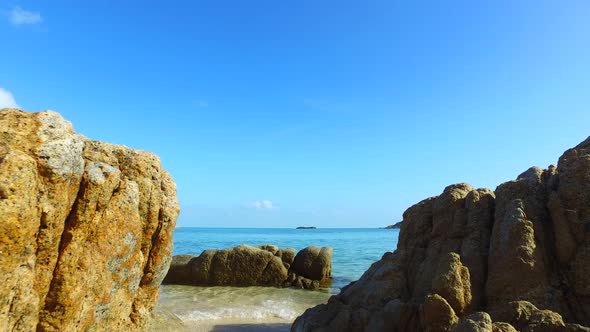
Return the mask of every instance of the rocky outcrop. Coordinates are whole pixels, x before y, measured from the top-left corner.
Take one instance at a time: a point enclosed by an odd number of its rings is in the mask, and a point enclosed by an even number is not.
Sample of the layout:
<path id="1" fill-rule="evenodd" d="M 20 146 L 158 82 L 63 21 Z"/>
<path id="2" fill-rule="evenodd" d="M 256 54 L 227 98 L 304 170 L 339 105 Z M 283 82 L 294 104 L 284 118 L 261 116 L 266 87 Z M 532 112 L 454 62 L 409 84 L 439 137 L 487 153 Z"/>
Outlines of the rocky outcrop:
<path id="1" fill-rule="evenodd" d="M 294 322 L 292 331 L 536 331 L 590 331 L 586 326 L 590 326 L 590 138 L 565 152 L 556 166 L 543 169 L 532 167 L 512 181 L 499 185 L 495 191 L 473 188 L 467 184 L 458 184 L 447 187 L 440 196 L 429 198 L 411 207 L 404 212 L 397 249 L 394 253 L 387 253 L 356 281 L 344 288 L 326 304 L 310 309 Z"/>
<path id="2" fill-rule="evenodd" d="M 2 109 L 0 113 L 0 221 L 0 331 L 31 331 L 132 330 L 143 329 L 157 300 L 159 286 L 169 266 L 173 247 L 172 234 L 179 211 L 174 182 L 154 154 L 125 147 L 91 140 L 75 133 L 70 123 L 54 112 L 29 113 L 14 109 Z"/>
<path id="3" fill-rule="evenodd" d="M 298 252 L 293 261 L 291 270 L 296 274 L 312 280 L 317 280 L 322 286 L 330 284 L 333 250 L 331 247 L 325 247 L 321 248 L 313 246 L 305 248 Z"/>
<path id="4" fill-rule="evenodd" d="M 400 229 L 402 224 L 402 221 L 396 223 L 395 224 L 389 225 L 385 227 L 382 228 L 385 229 Z"/>
<path id="5" fill-rule="evenodd" d="M 332 248 L 328 247 L 320 248 L 312 246 L 303 249 L 295 256 L 294 248 L 282 249 L 272 245 L 265 245 L 257 247 L 241 245 L 236 247 L 220 250 L 206 250 L 198 256 L 188 255 L 178 255 L 173 257 L 172 263 L 164 282 L 168 284 L 181 284 L 203 286 L 260 286 L 291 287 L 313 289 L 329 285 L 331 276 Z"/>

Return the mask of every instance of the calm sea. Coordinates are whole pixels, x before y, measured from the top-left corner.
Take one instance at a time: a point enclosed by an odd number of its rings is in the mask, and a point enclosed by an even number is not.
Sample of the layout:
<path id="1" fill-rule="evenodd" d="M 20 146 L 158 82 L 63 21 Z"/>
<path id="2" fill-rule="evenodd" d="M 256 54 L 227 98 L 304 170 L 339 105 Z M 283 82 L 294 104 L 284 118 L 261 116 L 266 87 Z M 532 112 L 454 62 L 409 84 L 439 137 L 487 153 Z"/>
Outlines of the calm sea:
<path id="1" fill-rule="evenodd" d="M 386 251 L 393 251 L 397 246 L 399 230 L 381 229 L 359 229 L 343 228 L 315 229 L 307 230 L 270 228 L 177 228 L 174 234 L 174 254 L 190 254 L 199 255 L 203 250 L 230 248 L 241 244 L 256 245 L 271 244 L 284 248 L 294 248 L 298 251 L 308 246 L 331 246 L 334 250 L 332 271 L 333 275 L 332 288 L 319 291 L 313 291 L 256 287 L 241 288 L 223 287 L 199 287 L 170 285 L 162 286 L 160 294 L 159 309 L 175 315 L 195 330 L 208 330 L 212 326 L 234 323 L 289 323 L 308 308 L 327 301 L 330 295 L 337 292 L 351 281 L 357 280 L 370 265 L 381 258 Z"/>
<path id="2" fill-rule="evenodd" d="M 178 228 L 174 234 L 174 254 L 191 254 L 198 255 L 205 249 L 222 249 L 236 246 L 242 244 L 255 245 L 272 244 L 282 248 L 294 248 L 298 251 L 308 246 L 314 245 L 319 247 L 330 246 L 334 248 L 333 265 L 333 287 L 340 288 L 352 281 L 357 280 L 372 263 L 380 259 L 386 251 L 393 251 L 397 246 L 397 241 L 399 230 L 379 229 L 353 229 L 349 228 L 337 229 L 291 229 L 269 228 L 260 229 L 252 228 Z"/>

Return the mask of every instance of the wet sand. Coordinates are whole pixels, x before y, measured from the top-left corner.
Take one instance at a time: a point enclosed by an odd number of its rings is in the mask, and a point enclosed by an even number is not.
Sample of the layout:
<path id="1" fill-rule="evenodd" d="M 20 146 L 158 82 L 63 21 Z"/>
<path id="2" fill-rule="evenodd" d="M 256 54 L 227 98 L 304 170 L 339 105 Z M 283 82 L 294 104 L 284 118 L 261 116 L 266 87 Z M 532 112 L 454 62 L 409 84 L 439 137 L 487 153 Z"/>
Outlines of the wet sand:
<path id="1" fill-rule="evenodd" d="M 161 288 L 160 295 L 160 300 L 156 309 L 151 332 L 218 332 L 222 331 L 231 332 L 253 332 L 257 331 L 270 332 L 289 331 L 293 321 L 307 309 L 321 303 L 325 303 L 330 295 L 329 291 L 315 291 L 261 287 L 201 287 L 174 285 L 166 285 Z"/>
<path id="2" fill-rule="evenodd" d="M 245 320 L 217 320 L 219 321 L 203 322 L 192 324 L 193 323 L 186 324 L 187 331 L 208 332 L 286 332 L 290 331 L 291 322 L 274 323 L 266 322 L 262 323 L 258 321 L 250 320 L 251 321 Z"/>
<path id="3" fill-rule="evenodd" d="M 156 317 L 150 330 L 152 332 L 166 331 L 167 332 L 254 332 L 258 331 L 265 332 L 286 332 L 290 331 L 291 321 L 287 321 L 278 319 L 267 319 L 263 322 L 256 319 L 222 319 L 208 320 L 184 322 L 168 313 L 158 312 Z"/>
<path id="4" fill-rule="evenodd" d="M 240 325 L 218 325 L 214 326 L 211 332 L 254 332 L 258 331 L 263 332 L 286 332 L 290 331 L 291 324 L 244 324 Z"/>

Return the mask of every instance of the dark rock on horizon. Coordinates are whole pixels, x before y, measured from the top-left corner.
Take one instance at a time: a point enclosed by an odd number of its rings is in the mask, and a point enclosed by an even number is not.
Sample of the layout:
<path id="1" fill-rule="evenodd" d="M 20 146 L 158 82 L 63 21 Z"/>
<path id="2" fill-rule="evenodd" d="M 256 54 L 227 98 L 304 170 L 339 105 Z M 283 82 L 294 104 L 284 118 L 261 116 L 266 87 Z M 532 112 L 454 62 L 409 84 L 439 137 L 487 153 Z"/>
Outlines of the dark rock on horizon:
<path id="1" fill-rule="evenodd" d="M 289 287 L 313 289 L 329 285 L 331 276 L 332 256 L 333 249 L 329 247 L 320 248 L 316 247 L 308 247 L 301 250 L 295 257 L 295 249 L 291 248 L 284 249 L 271 245 L 255 246 L 241 245 L 236 247 L 220 250 L 206 250 L 198 256 L 190 255 L 178 255 L 173 257 L 169 271 L 164 280 L 164 284 L 182 284 L 200 286 L 236 286 L 240 287 L 253 286 Z"/>
<path id="2" fill-rule="evenodd" d="M 92 140 L 75 133 L 71 124 L 57 113 L 50 111 L 31 113 L 15 109 L 1 109 L 0 114 L 0 235 L 0 331 L 126 331 L 145 330 L 158 297 L 159 286 L 170 264 L 173 247 L 172 234 L 179 211 L 175 184 L 170 176 L 162 167 L 159 158 L 152 153 Z"/>
<path id="3" fill-rule="evenodd" d="M 552 165 L 545 169 L 532 167 L 514 180 L 500 185 L 494 190 L 473 188 L 467 184 L 448 185 L 441 195 L 424 200 L 404 211 L 397 250 L 384 256 L 367 270 L 359 280 L 345 287 L 325 304 L 309 309 L 293 323 L 292 331 L 482 331 L 590 331 L 590 309 L 590 137 L 574 148 L 566 151 L 559 160 L 557 168 Z"/>
<path id="4" fill-rule="evenodd" d="M 400 229 L 403 222 L 404 221 L 399 221 L 401 222 L 398 222 L 392 225 L 387 225 L 389 226 L 384 227 L 384 229 Z"/>
<path id="5" fill-rule="evenodd" d="M 296 229 L 317 229 L 317 227 L 313 226 L 300 226 L 296 227 Z"/>

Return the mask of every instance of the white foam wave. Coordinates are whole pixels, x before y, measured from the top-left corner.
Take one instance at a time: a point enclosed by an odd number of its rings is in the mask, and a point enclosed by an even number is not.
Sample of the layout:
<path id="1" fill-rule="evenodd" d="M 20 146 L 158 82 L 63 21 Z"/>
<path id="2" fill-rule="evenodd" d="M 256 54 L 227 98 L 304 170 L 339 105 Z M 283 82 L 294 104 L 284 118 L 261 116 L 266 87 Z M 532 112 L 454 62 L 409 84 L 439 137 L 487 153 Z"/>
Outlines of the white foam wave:
<path id="1" fill-rule="evenodd" d="M 280 321 L 291 322 L 308 308 L 326 301 L 330 294 L 326 293 L 287 289 L 252 287 L 241 288 L 219 287 L 195 287 L 170 285 L 162 289 L 159 306 L 172 312 L 184 322 L 198 322 L 227 319 L 256 321 Z"/>
<path id="2" fill-rule="evenodd" d="M 230 305 L 222 307 L 215 307 L 204 309 L 199 309 L 180 314 L 178 315 L 180 319 L 187 322 L 196 321 L 226 319 L 244 319 L 259 320 L 263 321 L 269 319 L 279 319 L 287 321 L 293 320 L 301 313 L 293 308 L 289 308 L 287 302 L 279 303 L 270 300 L 265 302 L 264 305 L 259 307 L 255 306 L 248 306 L 244 305 L 240 306 L 236 306 Z"/>

